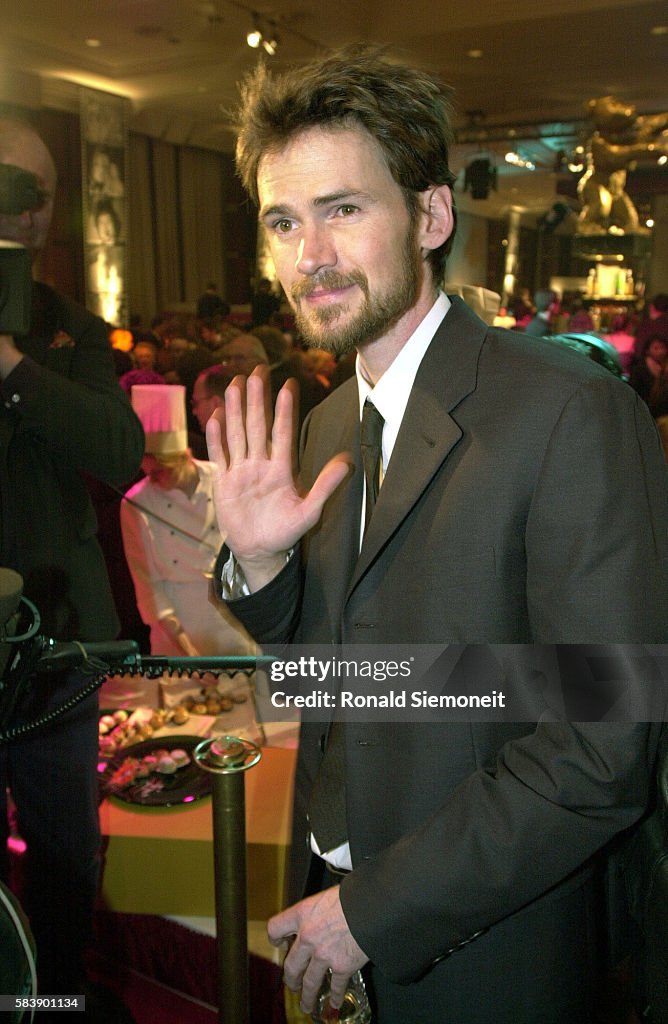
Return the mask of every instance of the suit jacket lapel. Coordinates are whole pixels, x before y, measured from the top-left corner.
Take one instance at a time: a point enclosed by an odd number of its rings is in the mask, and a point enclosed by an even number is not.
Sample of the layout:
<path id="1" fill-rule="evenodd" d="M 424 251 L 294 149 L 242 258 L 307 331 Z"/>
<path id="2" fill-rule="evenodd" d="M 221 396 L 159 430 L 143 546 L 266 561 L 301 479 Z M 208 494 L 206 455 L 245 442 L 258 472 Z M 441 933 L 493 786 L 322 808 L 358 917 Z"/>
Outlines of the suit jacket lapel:
<path id="1" fill-rule="evenodd" d="M 327 566 L 326 585 L 323 589 L 323 595 L 332 627 L 332 635 L 338 636 L 341 612 L 350 580 L 359 554 L 360 518 L 363 488 L 363 475 L 359 439 L 359 410 L 356 387 L 353 399 L 347 403 L 344 417 L 341 421 L 340 445 L 336 449 L 348 452 L 353 462 L 352 477 L 337 489 L 327 503 L 326 528 L 322 530 L 320 545 L 323 564 Z"/>
<path id="2" fill-rule="evenodd" d="M 420 365 L 400 430 L 350 584 L 352 590 L 377 556 L 384 545 L 412 509 L 422 493 L 461 437 L 461 429 L 449 413 L 476 387 L 479 357 L 488 327 L 457 297 L 452 297 L 452 306 L 436 334 Z"/>

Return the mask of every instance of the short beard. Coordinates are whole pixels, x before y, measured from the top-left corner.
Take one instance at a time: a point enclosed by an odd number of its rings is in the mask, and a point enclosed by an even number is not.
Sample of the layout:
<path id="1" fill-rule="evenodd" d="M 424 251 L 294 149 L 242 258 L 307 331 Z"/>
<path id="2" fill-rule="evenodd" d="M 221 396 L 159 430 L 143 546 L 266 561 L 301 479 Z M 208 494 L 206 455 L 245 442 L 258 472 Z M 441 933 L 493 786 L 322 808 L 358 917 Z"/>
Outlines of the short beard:
<path id="1" fill-rule="evenodd" d="M 375 340 L 384 335 L 416 301 L 420 282 L 420 262 L 416 242 L 415 226 L 411 223 L 401 258 L 401 264 L 394 287 L 382 296 L 371 296 L 366 275 L 360 270 L 343 276 L 335 271 L 324 271 L 318 275 L 300 282 L 293 287 L 291 295 L 297 328 L 308 347 L 324 350 L 340 358 L 349 354 L 361 345 Z M 317 288 L 342 288 L 355 283 L 363 292 L 365 300 L 359 312 L 353 319 L 337 329 L 336 322 L 348 307 L 343 303 L 314 311 L 309 318 L 301 310 L 299 300 Z M 314 316 L 323 331 L 315 330 L 312 321 Z"/>

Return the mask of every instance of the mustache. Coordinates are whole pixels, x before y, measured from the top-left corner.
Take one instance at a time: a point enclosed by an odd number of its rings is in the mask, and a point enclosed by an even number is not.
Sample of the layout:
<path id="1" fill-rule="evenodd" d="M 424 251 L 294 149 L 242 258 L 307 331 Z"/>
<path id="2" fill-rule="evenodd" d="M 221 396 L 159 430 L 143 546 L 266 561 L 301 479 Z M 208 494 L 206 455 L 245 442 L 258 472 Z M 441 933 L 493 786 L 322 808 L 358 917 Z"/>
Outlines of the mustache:
<path id="1" fill-rule="evenodd" d="M 359 286 L 366 296 L 368 293 L 368 281 L 366 275 L 360 271 L 352 271 L 348 274 L 341 274 L 335 271 L 328 270 L 296 282 L 291 289 L 291 296 L 296 302 L 309 296 L 316 290 L 331 290 L 342 289 L 354 285 Z"/>

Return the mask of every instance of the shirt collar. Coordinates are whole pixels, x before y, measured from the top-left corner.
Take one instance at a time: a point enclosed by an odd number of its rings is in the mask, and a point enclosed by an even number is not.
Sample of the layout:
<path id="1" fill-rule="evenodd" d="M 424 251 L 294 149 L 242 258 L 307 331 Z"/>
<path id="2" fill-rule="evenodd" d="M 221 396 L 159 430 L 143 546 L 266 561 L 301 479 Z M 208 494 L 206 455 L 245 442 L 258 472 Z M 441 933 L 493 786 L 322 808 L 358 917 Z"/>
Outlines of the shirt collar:
<path id="1" fill-rule="evenodd" d="M 447 296 L 440 290 L 433 306 L 401 349 L 391 364 L 373 388 L 363 377 L 360 368 L 359 355 L 356 361 L 356 373 L 358 385 L 360 420 L 364 403 L 368 396 L 383 417 L 384 423 L 382 444 L 383 454 L 383 467 L 387 465 L 396 440 L 419 366 L 437 330 L 452 304 Z"/>

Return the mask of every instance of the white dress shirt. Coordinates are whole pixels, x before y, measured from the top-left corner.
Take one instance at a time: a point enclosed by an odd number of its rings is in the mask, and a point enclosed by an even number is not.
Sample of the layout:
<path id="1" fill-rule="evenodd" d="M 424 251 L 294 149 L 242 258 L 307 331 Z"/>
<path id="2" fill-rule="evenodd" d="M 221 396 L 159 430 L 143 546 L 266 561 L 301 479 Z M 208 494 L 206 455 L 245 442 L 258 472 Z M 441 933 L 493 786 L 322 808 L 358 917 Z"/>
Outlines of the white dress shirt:
<path id="1" fill-rule="evenodd" d="M 365 401 L 368 397 L 383 418 L 381 484 L 391 456 L 420 364 L 437 330 L 450 307 L 450 299 L 441 291 L 431 309 L 405 344 L 374 387 L 362 374 L 359 355 L 356 362 L 356 373 L 358 384 L 360 421 Z M 363 528 L 366 497 L 365 493 L 361 513 L 360 548 Z"/>

